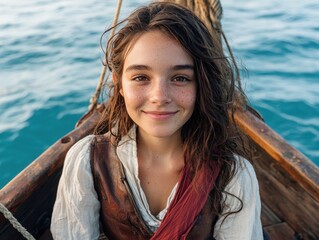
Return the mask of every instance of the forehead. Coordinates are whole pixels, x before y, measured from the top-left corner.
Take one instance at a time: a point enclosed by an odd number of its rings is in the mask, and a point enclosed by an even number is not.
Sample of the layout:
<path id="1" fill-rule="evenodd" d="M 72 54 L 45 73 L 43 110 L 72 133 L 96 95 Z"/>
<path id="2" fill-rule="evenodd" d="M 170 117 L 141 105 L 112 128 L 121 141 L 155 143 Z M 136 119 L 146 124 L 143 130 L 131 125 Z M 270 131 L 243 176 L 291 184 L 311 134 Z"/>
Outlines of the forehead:
<path id="1" fill-rule="evenodd" d="M 127 51 L 125 55 L 124 64 L 124 68 L 128 65 L 133 63 L 136 64 L 148 64 L 152 63 L 154 64 L 158 63 L 158 64 L 167 62 L 167 64 L 192 64 L 193 62 L 192 58 L 184 48 L 177 40 L 165 33 L 159 30 L 154 30 L 137 35 L 128 47 Z"/>

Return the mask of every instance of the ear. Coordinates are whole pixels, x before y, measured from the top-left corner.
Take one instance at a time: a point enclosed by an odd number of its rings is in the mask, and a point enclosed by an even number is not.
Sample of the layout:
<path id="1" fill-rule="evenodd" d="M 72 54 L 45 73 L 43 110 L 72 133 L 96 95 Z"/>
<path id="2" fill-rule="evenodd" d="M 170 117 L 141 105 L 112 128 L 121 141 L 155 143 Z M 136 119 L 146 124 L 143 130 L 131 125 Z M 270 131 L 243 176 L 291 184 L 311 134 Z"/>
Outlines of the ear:
<path id="1" fill-rule="evenodd" d="M 119 80 L 117 76 L 116 77 L 115 73 L 112 73 L 112 80 L 114 84 L 117 84 L 118 80 Z M 122 96 L 123 96 L 123 90 L 122 87 L 119 91 Z"/>

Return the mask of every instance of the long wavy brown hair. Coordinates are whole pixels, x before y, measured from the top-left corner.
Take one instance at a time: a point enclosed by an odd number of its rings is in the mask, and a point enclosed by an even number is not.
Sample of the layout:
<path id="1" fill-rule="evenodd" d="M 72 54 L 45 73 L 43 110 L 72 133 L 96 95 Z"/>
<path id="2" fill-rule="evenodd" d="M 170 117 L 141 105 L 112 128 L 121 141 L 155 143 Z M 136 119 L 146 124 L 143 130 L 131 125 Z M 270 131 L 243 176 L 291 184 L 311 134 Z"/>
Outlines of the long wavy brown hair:
<path id="1" fill-rule="evenodd" d="M 234 176 L 236 168 L 236 162 L 234 158 L 234 153 L 241 153 L 241 143 L 245 142 L 233 119 L 233 115 L 236 110 L 246 104 L 246 98 L 242 90 L 237 68 L 233 58 L 226 57 L 220 38 L 220 29 L 210 32 L 201 20 L 189 10 L 181 6 L 171 3 L 152 3 L 147 6 L 139 8 L 119 24 L 126 24 L 109 40 L 105 51 L 106 65 L 118 81 L 111 81 L 108 86 L 109 94 L 109 99 L 100 121 L 95 130 L 95 134 L 101 134 L 109 130 L 118 142 L 130 130 L 134 123 L 129 116 L 126 110 L 124 100 L 120 93 L 121 85 L 121 79 L 125 57 L 137 37 L 146 32 L 154 30 L 160 30 L 178 41 L 193 59 L 197 90 L 195 108 L 191 117 L 182 129 L 182 137 L 184 145 L 184 153 L 185 163 L 190 166 L 195 178 L 203 165 L 212 161 L 218 161 L 221 165 L 221 172 L 210 195 L 214 212 L 217 216 L 221 214 L 225 206 L 222 195 L 226 186 Z M 111 130 L 116 127 L 116 131 Z"/>

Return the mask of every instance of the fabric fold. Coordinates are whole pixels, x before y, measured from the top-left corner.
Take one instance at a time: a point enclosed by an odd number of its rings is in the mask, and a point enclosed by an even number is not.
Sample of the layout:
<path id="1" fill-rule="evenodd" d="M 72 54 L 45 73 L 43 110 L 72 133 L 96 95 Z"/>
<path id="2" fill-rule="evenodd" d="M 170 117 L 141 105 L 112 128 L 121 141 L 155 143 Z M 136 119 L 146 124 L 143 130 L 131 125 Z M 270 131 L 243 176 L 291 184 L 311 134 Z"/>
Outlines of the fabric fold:
<path id="1" fill-rule="evenodd" d="M 166 214 L 160 226 L 151 239 L 153 240 L 168 239 L 179 239 L 184 240 L 192 228 L 198 215 L 203 208 L 205 204 L 209 194 L 213 187 L 220 170 L 220 166 L 215 161 L 211 172 L 210 167 L 203 166 L 197 178 L 193 180 L 189 168 L 186 166 L 184 167 L 176 194 L 170 205 Z"/>

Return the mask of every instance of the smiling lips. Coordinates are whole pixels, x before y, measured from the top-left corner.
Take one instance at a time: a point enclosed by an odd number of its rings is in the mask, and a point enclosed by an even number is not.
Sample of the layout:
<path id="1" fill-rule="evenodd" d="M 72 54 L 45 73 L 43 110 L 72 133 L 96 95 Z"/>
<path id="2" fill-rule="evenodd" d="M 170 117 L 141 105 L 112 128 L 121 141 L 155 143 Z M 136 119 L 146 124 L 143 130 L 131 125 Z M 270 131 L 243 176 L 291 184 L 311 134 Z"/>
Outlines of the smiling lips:
<path id="1" fill-rule="evenodd" d="M 175 115 L 178 111 L 141 111 L 153 119 L 158 120 L 166 120 Z"/>

